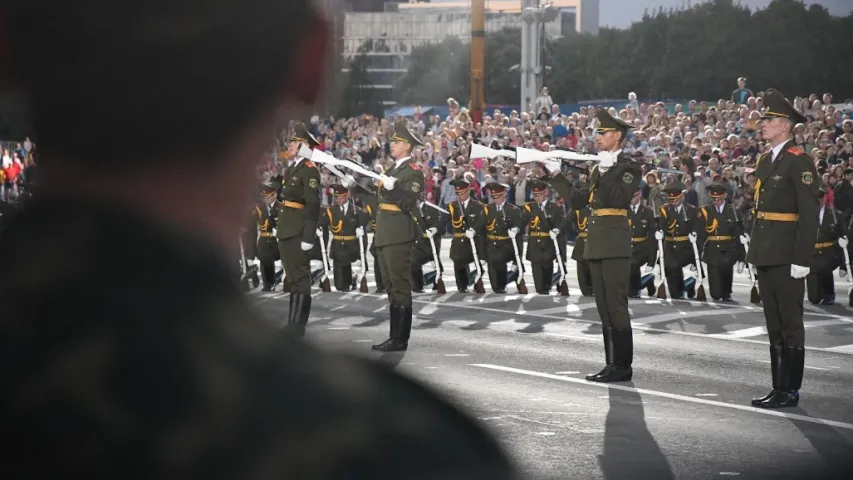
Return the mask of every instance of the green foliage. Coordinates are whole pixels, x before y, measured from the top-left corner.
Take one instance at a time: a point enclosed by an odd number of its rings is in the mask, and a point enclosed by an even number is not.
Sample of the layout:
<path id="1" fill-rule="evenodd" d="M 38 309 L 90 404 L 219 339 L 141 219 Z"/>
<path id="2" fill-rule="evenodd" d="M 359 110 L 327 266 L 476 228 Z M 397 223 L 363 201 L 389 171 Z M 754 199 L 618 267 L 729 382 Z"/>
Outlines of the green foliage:
<path id="1" fill-rule="evenodd" d="M 629 91 L 635 91 L 640 97 L 716 99 L 729 98 L 739 76 L 748 77 L 747 87 L 756 92 L 773 86 L 791 97 L 816 92 L 832 92 L 837 99 L 853 96 L 853 87 L 848 66 L 853 54 L 853 43 L 844 40 L 853 29 L 853 14 L 843 17 L 833 17 L 822 7 L 793 0 L 774 0 L 766 9 L 753 12 L 731 0 L 713 0 L 686 10 L 665 12 L 661 8 L 624 30 L 602 28 L 598 35 L 570 35 L 546 44 L 545 62 L 554 69 L 545 80 L 553 98 L 558 103 L 589 99 L 626 98 Z M 395 87 L 395 100 L 402 104 L 441 104 L 451 95 L 465 105 L 468 100 L 470 47 L 456 38 L 413 49 L 408 73 L 403 76 Z M 509 67 L 520 63 L 520 32 L 514 28 L 486 35 L 486 103 L 518 103 L 520 75 Z"/>

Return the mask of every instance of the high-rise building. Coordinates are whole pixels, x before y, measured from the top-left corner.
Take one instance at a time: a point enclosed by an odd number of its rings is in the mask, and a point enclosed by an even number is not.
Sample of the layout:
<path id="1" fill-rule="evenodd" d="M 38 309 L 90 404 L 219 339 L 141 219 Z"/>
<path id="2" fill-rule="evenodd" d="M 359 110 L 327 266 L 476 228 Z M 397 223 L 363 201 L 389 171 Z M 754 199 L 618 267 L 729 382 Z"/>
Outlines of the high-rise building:
<path id="1" fill-rule="evenodd" d="M 367 72 L 380 99 L 387 105 L 393 105 L 392 92 L 395 83 L 407 70 L 409 56 L 413 48 L 428 43 L 439 42 L 449 37 L 457 37 L 465 41 L 470 40 L 471 18 L 471 0 L 427 1 L 385 1 L 380 9 L 377 0 L 347 0 L 347 10 L 345 14 L 342 50 L 342 72 L 348 72 L 349 62 L 363 52 L 367 58 Z M 545 25 L 546 35 L 552 39 L 572 33 L 597 33 L 599 24 L 599 0 L 542 0 L 541 4 L 549 3 L 560 10 L 555 19 Z M 486 0 L 486 31 L 498 31 L 504 28 L 521 28 L 522 0 Z"/>

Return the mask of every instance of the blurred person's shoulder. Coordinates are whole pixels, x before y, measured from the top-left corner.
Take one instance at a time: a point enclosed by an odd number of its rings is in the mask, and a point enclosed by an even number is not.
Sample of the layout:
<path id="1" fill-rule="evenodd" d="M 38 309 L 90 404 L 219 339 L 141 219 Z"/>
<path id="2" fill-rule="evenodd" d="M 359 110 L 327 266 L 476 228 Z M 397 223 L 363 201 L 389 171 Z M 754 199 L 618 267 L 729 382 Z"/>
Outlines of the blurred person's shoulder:
<path id="1" fill-rule="evenodd" d="M 233 273 L 202 239 L 186 236 L 116 207 L 41 199 L 24 208 L 0 238 L 0 248 L 14 250 L 0 279 L 0 302 L 4 310 L 0 326 L 4 396 L 0 416 L 6 433 L 17 440 L 7 453 L 22 462 L 6 462 L 0 468 L 6 478 L 19 478 L 20 472 L 40 478 L 78 473 L 88 478 L 164 478 L 344 478 L 349 473 L 359 478 L 509 478 L 510 466 L 497 445 L 473 421 L 421 386 L 366 361 L 323 353 L 280 334 L 279 330 L 262 322 L 236 287 L 237 267 Z"/>

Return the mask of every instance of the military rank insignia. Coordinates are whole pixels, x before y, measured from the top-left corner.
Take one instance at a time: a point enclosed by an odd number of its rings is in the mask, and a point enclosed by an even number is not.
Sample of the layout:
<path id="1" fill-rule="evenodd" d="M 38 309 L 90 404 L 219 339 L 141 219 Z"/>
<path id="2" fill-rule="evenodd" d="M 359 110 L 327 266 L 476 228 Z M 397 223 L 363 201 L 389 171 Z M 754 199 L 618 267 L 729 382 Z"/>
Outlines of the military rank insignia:
<path id="1" fill-rule="evenodd" d="M 803 172 L 801 175 L 801 180 L 803 184 L 807 185 L 811 185 L 813 182 L 813 176 L 811 172 Z"/>

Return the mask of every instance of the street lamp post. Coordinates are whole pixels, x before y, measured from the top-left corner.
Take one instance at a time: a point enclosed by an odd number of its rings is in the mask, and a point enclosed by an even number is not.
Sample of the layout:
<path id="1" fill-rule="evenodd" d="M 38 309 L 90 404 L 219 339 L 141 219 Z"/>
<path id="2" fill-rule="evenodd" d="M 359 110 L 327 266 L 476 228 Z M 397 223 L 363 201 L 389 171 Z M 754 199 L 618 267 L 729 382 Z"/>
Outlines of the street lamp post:
<path id="1" fill-rule="evenodd" d="M 551 4 L 540 4 L 540 0 L 521 0 L 522 4 L 521 54 L 521 63 L 520 67 L 521 77 L 521 95 L 520 108 L 525 111 L 529 111 L 542 86 L 545 70 L 542 64 L 545 35 L 545 24 L 557 18 L 560 11 Z"/>

